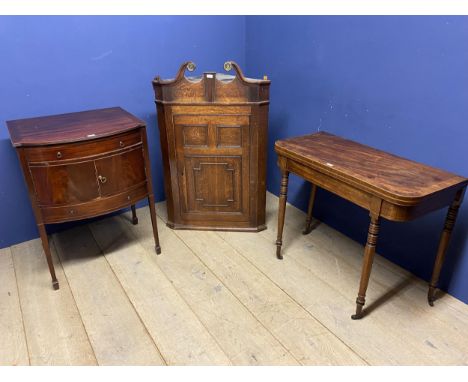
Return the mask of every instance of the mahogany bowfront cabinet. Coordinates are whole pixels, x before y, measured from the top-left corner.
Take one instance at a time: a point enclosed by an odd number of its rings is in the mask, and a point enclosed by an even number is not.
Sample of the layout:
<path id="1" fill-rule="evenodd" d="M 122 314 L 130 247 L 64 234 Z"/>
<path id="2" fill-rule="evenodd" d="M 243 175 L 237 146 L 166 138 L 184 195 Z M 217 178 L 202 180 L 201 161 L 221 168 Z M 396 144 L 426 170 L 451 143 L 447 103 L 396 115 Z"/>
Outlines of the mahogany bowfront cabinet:
<path id="1" fill-rule="evenodd" d="M 194 71 L 195 63 L 187 62 L 182 65 L 174 79 L 164 80 L 158 76 L 153 80 L 164 169 L 168 217 L 168 226 L 177 229 L 193 229 L 259 231 L 265 228 L 266 166 L 266 153 L 270 81 L 245 78 L 236 62 L 229 61 L 224 64 L 225 71 L 235 70 L 236 75 L 207 72 L 198 77 L 185 77 L 185 70 Z"/>
<path id="2" fill-rule="evenodd" d="M 12 143 L 16 147 L 28 188 L 29 194 L 52 279 L 54 290 L 59 288 L 50 251 L 45 224 L 65 222 L 93 217 L 131 206 L 134 225 L 138 222 L 136 215 L 135 204 L 139 199 L 148 198 L 157 253 L 161 252 L 159 244 L 146 136 L 145 123 L 119 107 L 111 108 L 27 119 L 7 121 Z"/>

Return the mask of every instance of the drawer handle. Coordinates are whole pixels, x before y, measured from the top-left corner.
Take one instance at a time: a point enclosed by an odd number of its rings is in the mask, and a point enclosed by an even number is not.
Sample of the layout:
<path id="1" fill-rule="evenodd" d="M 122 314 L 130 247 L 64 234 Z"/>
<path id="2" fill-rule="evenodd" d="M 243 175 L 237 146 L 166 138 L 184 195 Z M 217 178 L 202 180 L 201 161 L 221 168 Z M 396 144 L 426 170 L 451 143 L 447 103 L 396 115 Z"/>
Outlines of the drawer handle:
<path id="1" fill-rule="evenodd" d="M 124 147 L 125 145 L 123 141 L 120 141 L 119 143 L 120 147 Z"/>
<path id="2" fill-rule="evenodd" d="M 58 151 L 56 155 L 58 159 L 61 159 L 62 158 L 62 154 L 59 150 L 59 153 Z"/>
<path id="3" fill-rule="evenodd" d="M 69 212 L 72 216 L 75 212 L 73 209 L 69 211 Z"/>
<path id="4" fill-rule="evenodd" d="M 107 182 L 107 178 L 105 176 L 99 175 L 98 177 L 99 181 L 103 184 Z"/>

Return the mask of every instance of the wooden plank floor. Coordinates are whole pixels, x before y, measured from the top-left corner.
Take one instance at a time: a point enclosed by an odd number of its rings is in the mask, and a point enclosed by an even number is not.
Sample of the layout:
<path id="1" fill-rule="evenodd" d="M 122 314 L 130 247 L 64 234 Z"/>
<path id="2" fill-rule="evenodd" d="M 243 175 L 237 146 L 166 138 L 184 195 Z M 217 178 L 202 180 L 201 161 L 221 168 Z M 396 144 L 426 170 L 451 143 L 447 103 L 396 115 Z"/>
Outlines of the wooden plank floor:
<path id="1" fill-rule="evenodd" d="M 468 305 L 444 294 L 431 309 L 426 303 L 426 283 L 377 255 L 368 291 L 367 306 L 371 313 L 359 321 L 351 321 L 359 279 L 363 247 L 322 223 L 306 237 L 301 234 L 306 214 L 291 206 L 287 207 L 282 262 L 275 258 L 277 197 L 267 194 L 267 230 L 257 234 L 228 232 L 175 231 L 165 227 L 166 213 L 164 203 L 156 204 L 162 253 L 159 257 L 155 253 L 148 207 L 138 209 L 139 225 L 131 225 L 129 213 L 74 228 L 52 236 L 50 240 L 61 290 L 53 291 L 39 239 L 0 249 L 0 365 L 362 365 L 468 365 Z"/>

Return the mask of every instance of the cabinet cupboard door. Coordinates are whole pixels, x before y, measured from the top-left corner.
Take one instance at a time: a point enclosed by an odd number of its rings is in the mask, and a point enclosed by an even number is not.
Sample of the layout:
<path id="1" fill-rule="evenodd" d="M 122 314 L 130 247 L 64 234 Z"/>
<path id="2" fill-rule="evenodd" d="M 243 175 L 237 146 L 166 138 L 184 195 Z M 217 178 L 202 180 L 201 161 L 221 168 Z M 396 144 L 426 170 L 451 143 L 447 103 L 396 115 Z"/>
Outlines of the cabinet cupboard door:
<path id="1" fill-rule="evenodd" d="M 247 221 L 249 217 L 249 200 L 248 196 L 249 182 L 249 115 L 175 115 L 174 120 L 179 178 L 179 195 L 182 217 L 209 220 L 219 219 L 220 213 L 226 219 L 234 221 Z"/>
<path id="2" fill-rule="evenodd" d="M 44 165 L 30 166 L 30 171 L 35 191 L 36 199 L 39 205 L 47 206 L 48 205 L 60 205 L 81 203 L 86 202 L 99 197 L 99 190 L 96 178 L 94 163 L 93 161 L 84 162 L 64 165 Z"/>
<path id="3" fill-rule="evenodd" d="M 212 157 L 206 156 L 204 157 L 186 157 L 185 162 L 185 167 L 188 171 L 186 176 L 187 182 L 187 189 L 194 192 L 187 192 L 187 199 L 186 203 L 188 212 L 242 212 L 241 187 L 242 189 L 241 162 L 241 157 Z"/>
<path id="4" fill-rule="evenodd" d="M 95 161 L 97 177 L 100 189 L 100 193 L 102 197 L 113 195 L 124 191 L 133 186 L 135 186 L 146 180 L 143 152 L 142 147 L 140 146 L 133 150 L 103 158 Z"/>

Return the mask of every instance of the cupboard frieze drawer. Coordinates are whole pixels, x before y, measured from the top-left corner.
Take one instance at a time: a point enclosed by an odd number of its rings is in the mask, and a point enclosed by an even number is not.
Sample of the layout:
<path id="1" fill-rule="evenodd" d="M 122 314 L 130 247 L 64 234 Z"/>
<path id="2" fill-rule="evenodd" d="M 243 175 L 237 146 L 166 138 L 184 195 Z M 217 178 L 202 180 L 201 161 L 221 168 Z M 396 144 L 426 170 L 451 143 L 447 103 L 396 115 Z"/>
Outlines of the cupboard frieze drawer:
<path id="1" fill-rule="evenodd" d="M 24 148 L 26 158 L 28 162 L 45 162 L 73 160 L 96 156 L 123 149 L 141 144 L 141 135 L 139 130 L 110 137 L 102 138 L 91 141 L 70 143 L 69 144 L 55 145 L 43 147 L 30 147 Z"/>

